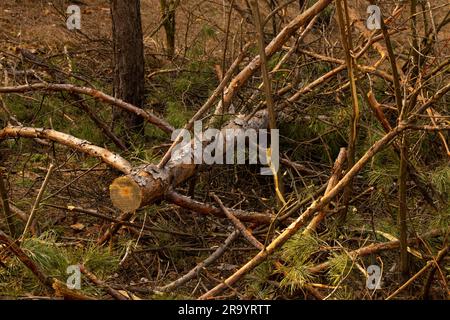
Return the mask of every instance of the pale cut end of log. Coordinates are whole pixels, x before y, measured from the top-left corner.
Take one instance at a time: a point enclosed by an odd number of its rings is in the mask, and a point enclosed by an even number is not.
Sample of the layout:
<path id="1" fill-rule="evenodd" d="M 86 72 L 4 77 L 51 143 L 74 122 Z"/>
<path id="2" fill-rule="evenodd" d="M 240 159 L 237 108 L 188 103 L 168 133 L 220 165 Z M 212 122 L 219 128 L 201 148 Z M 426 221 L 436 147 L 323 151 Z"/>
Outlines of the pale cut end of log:
<path id="1" fill-rule="evenodd" d="M 123 212 L 133 212 L 139 208 L 140 208 L 142 201 L 142 194 L 141 189 L 137 183 L 129 176 L 122 176 L 114 180 L 110 186 L 110 197 L 114 206 L 119 209 Z"/>

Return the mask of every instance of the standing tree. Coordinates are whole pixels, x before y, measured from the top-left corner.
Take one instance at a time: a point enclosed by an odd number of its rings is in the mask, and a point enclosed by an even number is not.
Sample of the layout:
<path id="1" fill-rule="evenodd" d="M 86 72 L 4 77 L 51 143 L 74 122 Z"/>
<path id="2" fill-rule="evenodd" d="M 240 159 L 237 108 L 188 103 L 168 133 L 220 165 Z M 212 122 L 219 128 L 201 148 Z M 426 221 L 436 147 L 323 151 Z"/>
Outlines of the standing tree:
<path id="1" fill-rule="evenodd" d="M 179 0 L 160 0 L 161 9 L 162 17 L 162 23 L 164 27 L 166 35 L 167 54 L 169 58 L 173 58 L 175 51 L 175 44 L 176 22 L 176 8 L 179 4 Z"/>
<path id="2" fill-rule="evenodd" d="M 119 98 L 136 106 L 142 107 L 144 103 L 144 59 L 143 40 L 140 11 L 140 0 L 111 0 L 111 9 L 113 36 L 114 56 L 114 94 L 116 98 Z M 114 124 L 118 121 L 122 124 L 126 130 L 137 132 L 143 128 L 143 119 L 135 114 L 131 114 L 118 108 L 114 108 Z"/>

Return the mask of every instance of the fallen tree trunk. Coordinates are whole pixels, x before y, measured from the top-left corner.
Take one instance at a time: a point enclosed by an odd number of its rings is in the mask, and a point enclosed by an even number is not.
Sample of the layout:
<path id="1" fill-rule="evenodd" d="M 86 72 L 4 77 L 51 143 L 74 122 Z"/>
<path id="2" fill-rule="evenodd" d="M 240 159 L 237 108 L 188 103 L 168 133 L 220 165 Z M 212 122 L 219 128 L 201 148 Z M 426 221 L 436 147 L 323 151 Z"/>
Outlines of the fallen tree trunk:
<path id="1" fill-rule="evenodd" d="M 181 164 L 171 160 L 165 161 L 170 158 L 166 155 L 161 162 L 161 166 L 149 165 L 141 166 L 133 169 L 131 173 L 126 176 L 118 178 L 110 185 L 110 194 L 113 204 L 118 208 L 124 212 L 134 211 L 143 206 L 147 205 L 160 198 L 173 186 L 176 186 L 190 177 L 195 173 L 196 164 Z M 306 24 L 330 4 L 334 0 L 319 0 L 312 6 L 293 20 L 266 46 L 265 51 L 268 58 L 281 49 L 283 45 L 302 25 Z M 261 58 L 257 56 L 231 81 L 224 93 L 223 98 L 216 110 L 216 114 L 228 106 L 237 90 L 239 90 L 261 65 Z M 257 127 L 251 126 L 259 121 L 254 122 L 255 116 L 248 121 L 247 127 L 258 129 L 267 127 L 267 125 L 261 127 L 261 122 Z M 243 122 L 243 118 L 239 121 Z"/>
<path id="2" fill-rule="evenodd" d="M 160 168 L 154 164 L 140 166 L 132 169 L 130 173 L 114 180 L 110 186 L 110 195 L 113 205 L 123 212 L 132 212 L 142 207 L 152 203 L 167 193 L 171 188 L 180 184 L 186 180 L 194 174 L 196 167 L 192 154 L 190 163 L 183 163 L 179 157 L 172 157 L 164 167 Z M 246 121 L 244 115 L 239 116 L 222 129 L 223 135 L 227 129 L 243 130 L 248 129 L 266 129 L 268 119 L 266 110 L 264 110 L 255 114 L 250 120 Z M 188 146 L 194 145 L 193 139 Z"/>

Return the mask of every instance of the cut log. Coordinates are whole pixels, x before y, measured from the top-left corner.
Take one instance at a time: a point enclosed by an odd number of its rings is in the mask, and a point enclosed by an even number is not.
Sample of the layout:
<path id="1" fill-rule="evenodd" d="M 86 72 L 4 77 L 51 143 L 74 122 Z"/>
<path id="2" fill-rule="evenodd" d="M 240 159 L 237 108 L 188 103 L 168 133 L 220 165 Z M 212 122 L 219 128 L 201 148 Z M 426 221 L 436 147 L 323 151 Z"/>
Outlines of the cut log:
<path id="1" fill-rule="evenodd" d="M 158 169 L 156 165 L 145 165 L 134 168 L 130 174 L 125 176 L 120 177 L 114 180 L 110 187 L 110 195 L 113 205 L 123 212 L 133 212 L 139 208 L 152 203 L 157 199 L 163 196 L 166 191 L 172 186 L 177 185 L 184 181 L 194 174 L 196 164 L 183 164 L 177 165 L 170 161 L 163 169 Z"/>
<path id="2" fill-rule="evenodd" d="M 178 185 L 186 180 L 194 174 L 196 167 L 192 154 L 190 163 L 184 163 L 180 161 L 179 157 L 172 157 L 164 167 L 160 168 L 152 164 L 140 166 L 132 169 L 130 173 L 114 180 L 110 187 L 110 195 L 113 205 L 123 212 L 131 212 L 136 210 L 141 207 L 148 205 L 161 198 L 171 188 Z M 226 129 L 255 129 L 255 130 L 267 128 L 268 119 L 267 110 L 258 111 L 250 120 L 245 121 L 246 115 L 240 115 L 223 128 L 221 132 L 224 134 Z M 188 146 L 189 147 L 194 144 L 193 139 Z"/>

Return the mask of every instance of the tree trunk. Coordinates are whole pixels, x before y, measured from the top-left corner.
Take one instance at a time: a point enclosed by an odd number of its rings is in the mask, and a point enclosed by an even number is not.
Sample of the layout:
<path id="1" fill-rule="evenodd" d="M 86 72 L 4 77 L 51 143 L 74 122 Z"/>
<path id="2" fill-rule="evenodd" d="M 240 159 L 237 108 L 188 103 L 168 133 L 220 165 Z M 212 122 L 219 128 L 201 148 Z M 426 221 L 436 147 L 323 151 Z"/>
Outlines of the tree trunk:
<path id="1" fill-rule="evenodd" d="M 113 34 L 114 58 L 114 96 L 120 99 L 139 107 L 142 107 L 144 103 L 144 61 L 143 40 L 140 11 L 140 0 L 111 0 L 111 10 Z M 137 132 L 143 128 L 143 122 L 142 118 L 114 107 L 113 123 L 120 123 L 126 131 L 132 131 Z"/>
<path id="2" fill-rule="evenodd" d="M 178 6 L 179 0 L 160 0 L 161 9 L 163 24 L 165 30 L 166 36 L 167 54 L 170 59 L 174 57 L 175 51 L 175 44 L 176 22 L 176 7 Z"/>
<path id="3" fill-rule="evenodd" d="M 155 165 L 147 164 L 133 168 L 129 174 L 115 179 L 110 186 L 110 196 L 114 206 L 123 212 L 133 212 L 139 208 L 150 204 L 164 196 L 169 190 L 185 181 L 195 173 L 196 165 L 193 160 L 189 163 L 181 163 L 179 157 L 171 157 L 162 169 Z M 229 122 L 226 126 L 221 129 L 224 134 L 227 129 L 255 129 L 255 130 L 267 128 L 268 122 L 268 115 L 266 110 L 261 110 L 254 115 L 249 120 L 245 120 L 245 116 L 239 116 Z M 192 140 L 188 147 L 195 143 Z M 191 153 L 191 157 L 195 156 Z"/>

